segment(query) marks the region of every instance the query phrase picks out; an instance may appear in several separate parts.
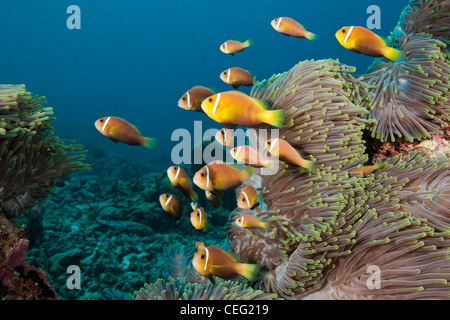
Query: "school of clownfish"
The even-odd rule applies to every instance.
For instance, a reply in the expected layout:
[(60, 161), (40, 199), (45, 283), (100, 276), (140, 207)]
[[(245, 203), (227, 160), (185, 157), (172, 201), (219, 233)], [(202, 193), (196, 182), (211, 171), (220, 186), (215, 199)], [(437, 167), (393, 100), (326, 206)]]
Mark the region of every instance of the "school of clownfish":
[[(215, 208), (220, 209), (220, 201), (223, 191), (242, 187), (237, 199), (237, 207), (247, 210), (258, 210), (259, 202), (262, 192), (257, 190), (250, 184), (243, 185), (244, 181), (252, 177), (257, 169), (271, 167), (273, 163), (249, 145), (236, 146), (232, 130), (238, 126), (251, 128), (266, 124), (276, 127), (282, 127), (284, 120), (283, 110), (270, 110), (265, 102), (251, 97), (237, 90), (216, 93), (210, 89), (202, 86), (195, 86), (182, 95), (178, 102), (179, 107), (189, 111), (201, 112), (225, 127), (216, 133), (215, 140), (228, 150), (234, 159), (245, 167), (241, 170), (238, 166), (216, 160), (206, 165), (194, 174), (193, 183), (204, 191), (207, 199)], [(196, 242), (197, 252), (191, 262), (198, 273), (209, 278), (214, 283), (214, 275), (227, 280), (240, 274), (253, 282), (259, 274), (259, 266), (254, 264), (241, 263), (233, 254), (214, 245), (206, 246), (204, 242)], [(342, 27), (335, 35), (340, 44), (347, 49), (373, 57), (385, 57), (391, 60), (399, 60), (403, 52), (387, 46), (383, 39), (363, 26)], [(134, 126), (122, 118), (110, 116), (98, 119), (94, 125), (100, 133), (115, 142), (120, 142), (130, 145), (142, 145), (151, 149), (155, 143), (155, 139), (142, 136)], [(202, 232), (207, 229), (209, 216), (198, 202), (198, 195), (193, 189), (191, 179), (181, 166), (172, 166), (167, 169), (167, 175), (172, 185), (179, 190), (189, 199), (192, 210), (190, 220), (194, 228)], [(269, 154), (291, 166), (302, 167), (310, 171), (314, 171), (315, 163), (304, 158), (300, 152), (283, 139), (275, 138), (266, 141), (265, 148)], [(271, 21), (272, 27), (281, 34), (298, 38), (317, 39), (316, 35), (306, 30), (299, 22), (287, 17), (279, 17)], [(221, 72), (220, 79), (236, 89), (242, 86), (252, 86), (256, 79), (247, 71), (241, 68), (234, 67)], [(159, 200), (162, 208), (170, 216), (178, 221), (182, 217), (184, 210), (183, 200), (173, 194), (161, 194)], [(269, 223), (249, 213), (237, 217), (234, 223), (243, 228), (269, 228)], [(220, 45), (221, 52), (234, 56), (251, 45), (249, 40), (243, 42), (229, 40)], [(379, 163), (374, 165), (353, 169), (352, 174), (367, 175), (386, 164)]]

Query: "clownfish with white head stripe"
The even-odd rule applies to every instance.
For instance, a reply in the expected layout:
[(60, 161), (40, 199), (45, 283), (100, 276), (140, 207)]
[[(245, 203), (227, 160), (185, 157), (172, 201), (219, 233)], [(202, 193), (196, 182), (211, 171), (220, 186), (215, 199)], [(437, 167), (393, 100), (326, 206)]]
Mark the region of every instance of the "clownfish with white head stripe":
[(239, 226), (243, 228), (256, 228), (258, 227), (266, 229), (269, 228), (269, 222), (265, 222), (263, 221), (259, 218), (250, 214), (246, 214), (248, 215), (243, 215), (239, 217), (235, 220), (235, 223)]
[(299, 23), (293, 19), (288, 17), (280, 17), (272, 20), (271, 23), (272, 27), (277, 31), (282, 34), (288, 36), (292, 36), (298, 38), (306, 38), (310, 40), (315, 40), (319, 37), (313, 33), (308, 31)]
[(268, 152), (272, 155), (277, 157), (281, 160), (291, 165), (300, 166), (311, 171), (315, 168), (315, 162), (304, 159), (301, 155), (300, 152), (293, 147), (286, 141), (282, 139), (277, 138), (272, 140), (267, 140), (266, 145)]
[(239, 274), (251, 281), (255, 281), (259, 274), (259, 266), (256, 264), (248, 264), (239, 262), (237, 257), (230, 252), (224, 250), (214, 245), (206, 246), (204, 242), (196, 242), (197, 252), (194, 256), (192, 263), (195, 270), (201, 275), (208, 277), (211, 282), (214, 283), (213, 275), (225, 279), (232, 279)]
[(172, 194), (162, 194), (159, 198), (160, 203), (164, 211), (171, 217), (177, 220), (178, 222), (182, 216), (184, 211), (184, 207), (183, 204), (180, 199), (176, 196)]
[(246, 184), (242, 189), (240, 193), (237, 198), (237, 206), (242, 209), (249, 210), (253, 210), (257, 207), (259, 206), (258, 200), (260, 195), (258, 194), (256, 190), (251, 184)]
[(98, 119), (95, 123), (95, 127), (100, 133), (108, 138), (114, 142), (121, 142), (125, 144), (132, 145), (143, 145), (148, 148), (151, 148), (155, 145), (156, 139), (153, 138), (143, 137), (137, 129), (131, 124), (127, 121), (119, 117), (113, 117), (105, 117)]
[(233, 40), (229, 40), (225, 42), (220, 46), (220, 50), (224, 53), (234, 56), (234, 53), (242, 52), (243, 51), (252, 44), (251, 43), (250, 39), (242, 43), (238, 41)]
[(208, 226), (208, 220), (207, 215), (203, 207), (197, 207), (192, 213), (191, 211), (190, 219), (191, 223), (194, 227), (196, 230), (204, 232)]
[(370, 30), (359, 26), (346, 26), (337, 31), (335, 35), (340, 44), (345, 48), (358, 53), (373, 57), (385, 57), (394, 61), (398, 60), (403, 56), (401, 51), (387, 46), (385, 40)]
[(180, 190), (184, 195), (188, 197), (194, 202), (198, 201), (198, 197), (196, 193), (192, 188), (192, 184), (190, 179), (185, 170), (179, 166), (172, 166), (167, 169), (167, 175), (173, 186)]
[(203, 112), (201, 105), (202, 101), (206, 98), (215, 94), (211, 89), (201, 86), (195, 86), (189, 90), (180, 98), (178, 102), (178, 106), (185, 110), (192, 111)]
[(246, 166), (243, 170), (239, 170), (236, 166), (219, 161), (213, 161), (195, 173), (193, 180), (198, 187), (204, 190), (214, 192), (237, 188), (241, 185), (243, 181), (254, 175), (255, 169), (252, 167)]
[(262, 168), (263, 167), (267, 168), (272, 166), (272, 161), (266, 159), (259, 154), (257, 150), (247, 145), (236, 147), (230, 150), (230, 153), (235, 160), (243, 164), (258, 168)]
[(255, 79), (248, 71), (238, 67), (235, 67), (222, 71), (220, 75), (220, 79), (226, 83), (232, 85), (234, 89), (238, 89), (241, 86), (245, 86), (249, 87), (253, 85), (255, 81)]
[(222, 129), (217, 131), (215, 136), (215, 140), (222, 145), (227, 148), (230, 148), (234, 146), (234, 136), (232, 131), (226, 128), (224, 128)]

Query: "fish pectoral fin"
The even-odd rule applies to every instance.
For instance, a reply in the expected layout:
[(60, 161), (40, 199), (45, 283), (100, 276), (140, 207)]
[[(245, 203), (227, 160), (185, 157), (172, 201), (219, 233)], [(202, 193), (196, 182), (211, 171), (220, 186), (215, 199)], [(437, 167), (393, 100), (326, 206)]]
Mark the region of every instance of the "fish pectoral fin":
[(215, 281), (214, 276), (211, 275), (207, 276), (207, 277), (212, 284), (215, 285)]
[(211, 265), (211, 266), (210, 270), (212, 274), (216, 274), (216, 273), (220, 272), (220, 270), (226, 266), (222, 265)]

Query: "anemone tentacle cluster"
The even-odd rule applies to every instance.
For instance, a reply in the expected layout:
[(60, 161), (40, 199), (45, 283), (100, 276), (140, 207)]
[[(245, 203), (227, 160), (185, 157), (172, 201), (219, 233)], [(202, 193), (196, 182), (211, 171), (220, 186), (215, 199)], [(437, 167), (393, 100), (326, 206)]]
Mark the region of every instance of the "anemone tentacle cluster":
[(12, 217), (31, 208), (50, 194), (55, 183), (62, 177), (74, 171), (87, 169), (88, 165), (82, 163), (85, 157), (85, 151), (81, 150), (83, 146), (68, 140), (63, 140), (53, 136), (52, 117), (53, 111), (51, 107), (44, 107), (46, 101), (45, 97), (34, 96), (26, 90), (24, 85), (0, 85), (0, 156), (2, 160), (0, 164), (0, 212), (8, 217)]

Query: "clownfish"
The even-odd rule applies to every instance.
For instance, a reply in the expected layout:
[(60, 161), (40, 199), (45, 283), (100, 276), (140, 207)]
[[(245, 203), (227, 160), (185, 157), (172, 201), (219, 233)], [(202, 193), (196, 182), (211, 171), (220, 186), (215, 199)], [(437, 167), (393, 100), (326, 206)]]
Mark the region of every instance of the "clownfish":
[(214, 161), (204, 167), (195, 173), (193, 180), (196, 185), (201, 189), (213, 192), (237, 188), (241, 185), (243, 181), (254, 175), (255, 169), (251, 167), (247, 167), (242, 170), (237, 169), (235, 166), (218, 161)]
[(189, 90), (180, 98), (178, 102), (178, 106), (186, 110), (191, 111), (204, 112), (201, 108), (201, 104), (204, 99), (210, 96), (215, 94), (211, 89), (201, 86), (195, 86)]
[(167, 175), (173, 186), (180, 190), (184, 195), (188, 197), (194, 202), (198, 201), (198, 197), (196, 193), (192, 188), (191, 180), (184, 169), (179, 166), (172, 166), (167, 169)]
[(203, 207), (200, 207), (191, 212), (190, 217), (191, 224), (199, 231), (205, 231), (208, 225), (208, 219)]
[(259, 206), (258, 199), (259, 199), (259, 195), (255, 189), (252, 185), (248, 184), (243, 188), (237, 198), (237, 204), (239, 208), (248, 210), (252, 210)]
[(283, 110), (269, 110), (266, 104), (260, 100), (251, 97), (239, 91), (227, 91), (210, 96), (202, 102), (202, 110), (212, 119), (227, 126), (228, 125), (234, 126), (238, 125), (246, 127), (255, 127), (264, 123), (269, 124), (275, 127), (282, 127), (284, 120)]
[(396, 61), (402, 57), (402, 53), (401, 51), (387, 46), (385, 40), (370, 30), (359, 26), (346, 26), (337, 31), (335, 35), (340, 44), (345, 48), (358, 53), (373, 57), (381, 57), (383, 56), (391, 60)]
[(95, 127), (100, 133), (108, 138), (114, 142), (121, 142), (130, 145), (143, 145), (148, 148), (151, 148), (155, 145), (156, 139), (142, 136), (135, 126), (123, 119), (118, 117), (105, 117), (98, 119), (95, 123)]
[(261, 219), (250, 214), (246, 214), (248, 215), (243, 215), (239, 217), (235, 220), (235, 223), (239, 226), (243, 228), (256, 228), (258, 227), (266, 229), (269, 227), (269, 222), (265, 222), (261, 220)]
[(244, 51), (245, 49), (251, 45), (251, 41), (249, 40), (246, 41), (242, 43), (238, 41), (233, 40), (229, 40), (220, 45), (220, 49), (222, 52), (234, 56), (234, 53), (236, 53)]
[(315, 166), (315, 162), (313, 161), (305, 160), (301, 155), (298, 150), (292, 147), (287, 141), (278, 138), (271, 140), (266, 141), (266, 148), (272, 155), (276, 156), (281, 160), (291, 165), (300, 166), (311, 171), (312, 171)]
[(217, 209), (221, 209), (220, 198), (218, 195), (210, 191), (206, 190), (205, 193), (206, 197), (211, 204)]
[(217, 131), (215, 136), (215, 140), (225, 147), (228, 148), (230, 148), (234, 146), (234, 136), (231, 130), (227, 129), (228, 128), (224, 128), (222, 129)]
[(298, 38), (306, 38), (310, 40), (315, 40), (318, 38), (315, 34), (305, 30), (305, 28), (299, 23), (293, 19), (288, 17), (280, 17), (272, 20), (271, 23), (272, 27), (277, 31), (282, 34), (288, 36), (292, 36)]
[(353, 169), (350, 171), (351, 173), (356, 175), (357, 174), (362, 173), (363, 177), (366, 177), (374, 171), (378, 169), (387, 165), (387, 163), (380, 163), (372, 165), (366, 166), (365, 166)]
[(220, 75), (220, 79), (226, 83), (232, 85), (234, 89), (238, 89), (241, 86), (245, 86), (249, 87), (253, 85), (255, 81), (255, 78), (247, 71), (241, 68), (237, 67), (233, 67), (223, 71)]
[(230, 153), (235, 160), (243, 164), (258, 168), (265, 167), (269, 167), (273, 164), (271, 161), (264, 158), (253, 148), (247, 145), (236, 147), (230, 150)]
[(194, 256), (192, 262), (194, 269), (200, 274), (209, 278), (212, 283), (214, 283), (213, 275), (225, 279), (231, 279), (239, 274), (251, 281), (255, 281), (259, 274), (259, 265), (243, 263), (239, 262), (236, 256), (229, 252), (222, 249), (217, 246), (213, 245), (207, 247), (204, 242), (196, 242), (197, 252)]
[(180, 199), (176, 196), (172, 194), (162, 194), (159, 198), (160, 203), (164, 211), (170, 216), (174, 218), (178, 221), (182, 216), (183, 215), (184, 207)]

